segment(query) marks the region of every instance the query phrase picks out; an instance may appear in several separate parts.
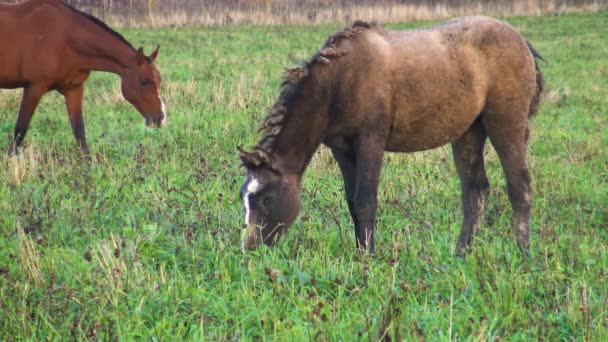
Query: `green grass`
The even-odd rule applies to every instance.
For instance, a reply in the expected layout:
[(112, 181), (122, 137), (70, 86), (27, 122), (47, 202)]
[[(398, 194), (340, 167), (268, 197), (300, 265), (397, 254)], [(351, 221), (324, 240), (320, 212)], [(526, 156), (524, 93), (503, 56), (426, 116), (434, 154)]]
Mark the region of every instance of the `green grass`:
[[(509, 19), (549, 62), (541, 64), (547, 87), (545, 103), (533, 121), (529, 160), (533, 179), (532, 254), (528, 260), (519, 255), (511, 228), (512, 214), (504, 189), (504, 177), (494, 150), (487, 149), (487, 167), (492, 188), (484, 223), (470, 255), (463, 260), (453, 257), (461, 220), (459, 184), (448, 147), (417, 154), (387, 154), (380, 188), (376, 254), (372, 258), (358, 256), (339, 171), (323, 147), (305, 176), (301, 217), (276, 247), (245, 254), (239, 249), (243, 215), (238, 193), (244, 174), (236, 154), (236, 145), (253, 145), (258, 138), (254, 132), (277, 95), (284, 67), (292, 66), (312, 55), (337, 26), (128, 29), (121, 31), (137, 46), (162, 46), (158, 62), (164, 79), (163, 94), (169, 110), (169, 126), (159, 131), (145, 130), (141, 116), (119, 96), (118, 77), (97, 73), (87, 82), (85, 117), (92, 162), (80, 159), (60, 95), (50, 94), (41, 101), (19, 158), (0, 158), (0, 340), (85, 339), (175, 339), (376, 340), (385, 334), (398, 339), (415, 339), (604, 340), (608, 337), (608, 128), (608, 13)], [(19, 101), (18, 92), (0, 91), (0, 129), (4, 148), (8, 148)], [(403, 28), (422, 25), (403, 24), (390, 27)]]

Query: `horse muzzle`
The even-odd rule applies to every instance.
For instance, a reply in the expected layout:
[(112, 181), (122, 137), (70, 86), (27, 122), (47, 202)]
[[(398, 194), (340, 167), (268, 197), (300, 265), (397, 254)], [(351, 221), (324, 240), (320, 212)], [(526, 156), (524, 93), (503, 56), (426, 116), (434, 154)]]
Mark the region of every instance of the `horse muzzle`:
[(248, 224), (243, 236), (242, 243), (243, 250), (255, 250), (261, 245), (263, 241), (262, 230), (260, 226), (255, 224)]
[(167, 115), (164, 113), (162, 113), (162, 115), (160, 119), (152, 119), (146, 118), (145, 121), (145, 125), (150, 128), (158, 128), (163, 127), (166, 123), (167, 119)]

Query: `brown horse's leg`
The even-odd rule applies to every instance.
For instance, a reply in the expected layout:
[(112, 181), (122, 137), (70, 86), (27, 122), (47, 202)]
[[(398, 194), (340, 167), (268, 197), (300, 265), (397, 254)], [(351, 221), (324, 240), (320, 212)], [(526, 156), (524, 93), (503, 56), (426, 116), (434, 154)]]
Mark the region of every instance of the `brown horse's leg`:
[(465, 133), (452, 144), (455, 163), (461, 181), (462, 201), (462, 206), (464, 217), (462, 228), (456, 247), (456, 255), (462, 257), (465, 251), (469, 246), (472, 238), (479, 226), (481, 216), (484, 210), (486, 201), (489, 191), (489, 183), (485, 172), (483, 154), (486, 137), (486, 133), (478, 119)]
[(64, 95), (67, 109), (70, 119), (74, 137), (79, 145), (81, 152), (88, 155), (88, 147), (86, 142), (84, 122), (82, 112), (82, 103), (84, 88), (82, 84), (81, 86), (74, 87), (62, 92)]
[(354, 209), (354, 201), (356, 185), (356, 163), (352, 151), (347, 152), (340, 150), (331, 148), (332, 152), (338, 164), (344, 179), (344, 182), (346, 198), (349, 210), (355, 226), (356, 227), (359, 225), (355, 210)]
[(41, 97), (47, 92), (47, 88), (45, 87), (34, 85), (25, 86), (24, 88), (22, 100), (18, 117), (14, 132), (13, 142), (9, 148), (8, 153), (7, 153), (9, 157), (18, 152), (18, 148), (26, 134), (30, 124), (33, 115)]
[(503, 115), (499, 117), (484, 118), (484, 127), (501, 161), (506, 178), (508, 195), (515, 215), (515, 228), (519, 248), (526, 253), (529, 249), (529, 229), (530, 213), (532, 201), (531, 192), (531, 177), (526, 162), (527, 139), (528, 135), (527, 110), (520, 115)]
[(355, 227), (357, 246), (362, 249), (367, 249), (371, 254), (374, 249), (374, 234), (377, 204), (377, 193), (385, 143), (385, 137), (375, 136), (361, 136), (357, 139), (355, 147), (356, 173), (356, 185), (353, 209), (359, 223)]

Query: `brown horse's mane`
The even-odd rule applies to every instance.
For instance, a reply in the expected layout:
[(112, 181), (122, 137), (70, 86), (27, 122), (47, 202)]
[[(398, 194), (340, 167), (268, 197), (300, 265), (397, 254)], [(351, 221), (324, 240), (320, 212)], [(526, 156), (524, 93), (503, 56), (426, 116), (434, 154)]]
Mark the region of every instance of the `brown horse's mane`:
[(124, 43), (132, 49), (135, 50), (131, 43), (125, 39), (122, 35), (111, 28), (105, 23), (98, 18), (92, 15), (85, 12), (81, 11), (62, 1), (58, 1), (62, 4), (77, 14), (82, 16), (92, 22)]
[(370, 23), (362, 21), (355, 21), (353, 25), (335, 33), (329, 37), (320, 50), (314, 55), (310, 61), (304, 63), (300, 66), (286, 69), (286, 73), (283, 81), (281, 85), (281, 94), (269, 112), (258, 130), (263, 136), (253, 148), (253, 151), (259, 153), (263, 159), (267, 159), (274, 149), (278, 137), (289, 116), (288, 107), (295, 99), (301, 86), (305, 80), (309, 78), (315, 65), (322, 64), (329, 65), (335, 59), (345, 55), (346, 51), (338, 46), (342, 41), (355, 38), (363, 31), (371, 29), (380, 29), (375, 23)]

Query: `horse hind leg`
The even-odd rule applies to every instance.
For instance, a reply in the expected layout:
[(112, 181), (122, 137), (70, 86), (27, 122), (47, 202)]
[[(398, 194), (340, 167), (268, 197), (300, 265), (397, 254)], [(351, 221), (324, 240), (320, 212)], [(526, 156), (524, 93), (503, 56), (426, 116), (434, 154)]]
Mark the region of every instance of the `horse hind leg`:
[(14, 132), (13, 142), (9, 148), (7, 155), (10, 157), (17, 152), (20, 145), (29, 127), (33, 115), (42, 95), (48, 90), (44, 87), (29, 85), (24, 88), (22, 100)]
[(456, 255), (462, 257), (470, 245), (472, 237), (478, 229), (481, 217), (484, 210), (489, 191), (489, 185), (484, 166), (483, 152), (487, 135), (478, 118), (465, 134), (452, 143), (454, 159), (461, 183), (462, 205), (464, 216), (461, 232), (456, 247)]
[(527, 253), (530, 247), (530, 214), (532, 202), (530, 173), (526, 161), (528, 132), (528, 110), (513, 111), (514, 115), (493, 113), (484, 116), (483, 121), (484, 127), (500, 159), (506, 179), (508, 196), (515, 216), (515, 232), (519, 249)]

